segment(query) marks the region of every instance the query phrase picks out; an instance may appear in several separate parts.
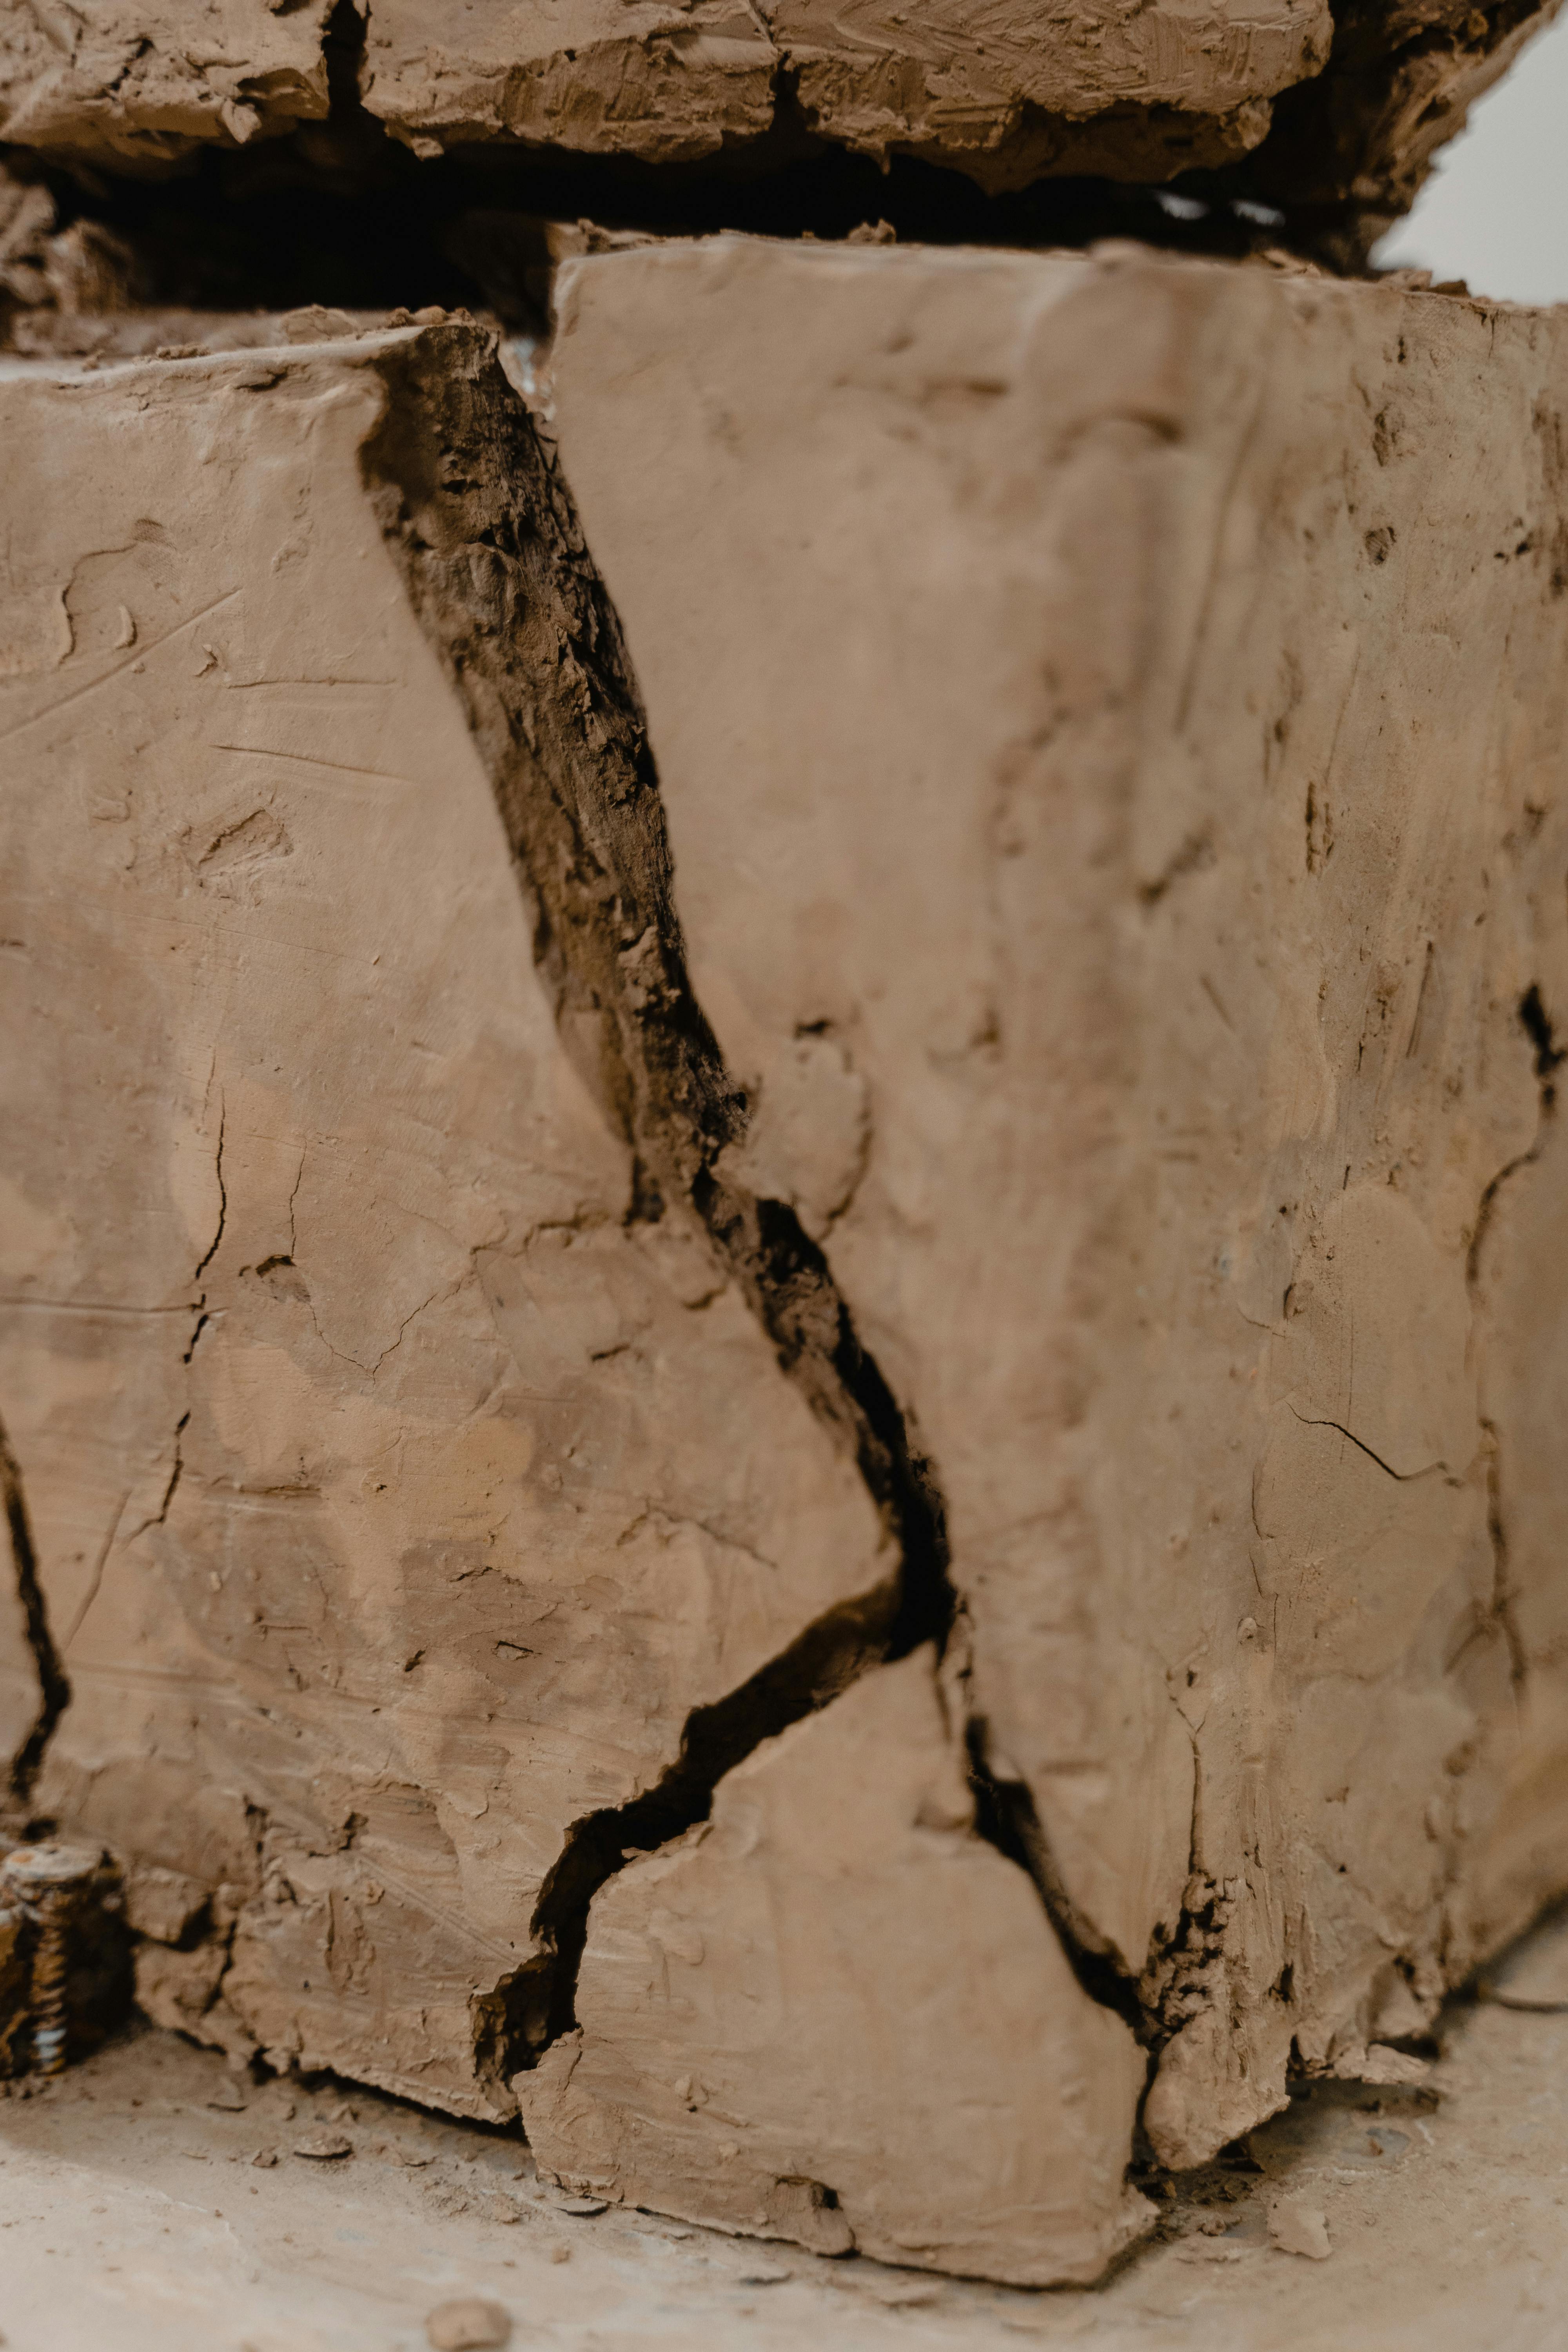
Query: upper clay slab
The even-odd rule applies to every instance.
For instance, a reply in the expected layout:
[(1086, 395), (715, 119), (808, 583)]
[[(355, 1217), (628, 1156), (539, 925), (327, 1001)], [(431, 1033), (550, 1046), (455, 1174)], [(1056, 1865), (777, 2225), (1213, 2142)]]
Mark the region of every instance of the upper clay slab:
[(825, 0), (700, 0), (685, 7), (659, 0), (575, 0), (476, 13), (452, 0), (375, 0), (369, 16), (365, 101), (396, 135), (414, 143), (509, 138), (670, 161), (698, 157), (767, 129), (786, 80), (813, 131), (880, 160), (896, 151), (960, 166), (989, 186), (1019, 185), (1045, 172), (1109, 172), (1127, 178), (1163, 178), (1188, 166), (1225, 163), (1254, 147), (1268, 128), (1272, 97), (1323, 67), (1333, 26), (1326, 4), (1293, 7), (1288, 0), (1210, 0), (1197, 7), (1096, 0), (1088, 7), (1025, 8), (1016, 0), (941, 0), (914, 13), (875, 0), (829, 7)]
[[(476, 8), (467, 0), (361, 0), (363, 101), (391, 134), (426, 157), (460, 142), (502, 141), (664, 163), (696, 161), (756, 140), (785, 118), (797, 129), (883, 162), (895, 152), (956, 166), (994, 192), (1066, 173), (1149, 183), (1237, 163), (1260, 145), (1287, 101), (1258, 186), (1271, 197), (1394, 212), (1409, 201), (1433, 152), (1547, 11), (1521, 0), (1479, 8), (1440, 0), (1417, 7), (1367, 6), (1335, 22), (1327, 0), (1098, 0), (1031, 8), (1018, 0), (934, 0), (916, 11), (864, 0), (519, 0)], [(167, 165), (203, 142), (237, 143), (326, 114), (325, 0), (261, 8), (241, 0), (84, 0), (69, 10), (37, 0), (0, 0), (0, 141), (110, 158), (122, 167)]]
[(78, 0), (74, 6), (49, 5), (49, 0), (0, 0), (0, 140), (41, 149), (90, 152), (123, 166), (161, 167), (206, 142), (243, 144), (259, 132), (291, 129), (298, 121), (325, 117), (329, 101), (322, 39), (331, 0), (279, 0), (267, 8), (244, 0)]

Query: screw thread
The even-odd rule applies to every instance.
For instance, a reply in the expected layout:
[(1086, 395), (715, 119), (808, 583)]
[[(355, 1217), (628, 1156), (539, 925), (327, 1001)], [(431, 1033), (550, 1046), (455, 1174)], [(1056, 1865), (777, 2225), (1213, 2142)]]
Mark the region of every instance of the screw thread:
[(45, 2076), (63, 2072), (68, 2056), (69, 2025), (68, 1994), (74, 1927), (81, 1897), (98, 1868), (99, 1855), (78, 1849), (46, 1845), (14, 1849), (0, 1864), (0, 1880), (23, 1907), (35, 1930), (29, 2002), (35, 2067)]

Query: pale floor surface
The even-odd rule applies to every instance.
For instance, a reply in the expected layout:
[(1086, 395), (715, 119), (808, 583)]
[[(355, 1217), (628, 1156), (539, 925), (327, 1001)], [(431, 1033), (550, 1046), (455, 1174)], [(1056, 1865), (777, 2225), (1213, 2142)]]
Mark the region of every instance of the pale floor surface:
[[(447, 2123), (342, 2085), (237, 2084), (220, 2058), (149, 2031), (101, 2053), (41, 2095), (0, 2101), (0, 2325), (7, 2352), (421, 2352), (430, 2307), (461, 2294), (494, 2297), (513, 2315), (512, 2345), (584, 2352), (763, 2352), (805, 2346), (812, 2352), (989, 2352), (1026, 2340), (1133, 2352), (1201, 2345), (1205, 2352), (1562, 2352), (1568, 2345), (1568, 2013), (1527, 2013), (1485, 2002), (1456, 2005), (1443, 2022), (1444, 2055), (1419, 2090), (1322, 2085), (1252, 2137), (1253, 2162), (1198, 2176), (1152, 2242), (1100, 2290), (1027, 2294), (810, 2255), (617, 2210), (573, 2215), (541, 2184), (516, 2137)], [(1497, 1981), (1568, 1996), (1568, 1926), (1535, 1937)], [(1283, 2196), (1327, 2218), (1329, 2258), (1310, 2261), (1270, 2246), (1268, 2209)], [(342, 2133), (353, 2154), (322, 2163), (292, 2153), (310, 2130)]]

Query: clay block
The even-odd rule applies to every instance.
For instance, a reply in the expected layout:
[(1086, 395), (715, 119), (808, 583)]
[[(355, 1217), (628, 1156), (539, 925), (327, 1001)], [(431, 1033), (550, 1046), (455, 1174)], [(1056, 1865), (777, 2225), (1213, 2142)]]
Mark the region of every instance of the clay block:
[(829, 8), (823, 0), (697, 0), (696, 5), (574, 0), (566, 8), (477, 11), (446, 0), (369, 0), (362, 89), (368, 110), (423, 154), (459, 142), (502, 139), (671, 163), (739, 147), (777, 124), (879, 160), (901, 153), (961, 169), (992, 192), (1064, 173), (1149, 183), (1256, 160), (1236, 181), (1288, 205), (1395, 214), (1410, 204), (1436, 147), (1462, 127), (1468, 104), (1494, 80), (1552, 9), (1521, 0), (1479, 9), (1454, 0), (1416, 6), (1348, 9), (1208, 0), (1208, 5), (977, 10), (973, 0), (945, 0), (914, 12), (870, 0)]
[[(1289, 2070), (1393, 2073), (1443, 1990), (1524, 1922), (1568, 1875), (1563, 1481), (1564, 1198), (1555, 1079), (1568, 995), (1562, 701), (1568, 563), (1564, 321), (1300, 275), (1146, 260), (800, 250), (727, 240), (569, 262), (562, 284), (552, 422), (588, 536), (624, 623), (657, 747), (693, 986), (752, 1108), (738, 1172), (807, 1220), (941, 1488), (970, 1731), (1085, 1982), (1134, 2021), (1155, 2063), (1144, 2123), (1163, 2159), (1195, 2162), (1283, 2101)], [(619, 1944), (640, 1887), (679, 1937), (683, 1879), (639, 1863), (590, 1919), (576, 2082), (620, 2104), (632, 2169), (674, 2075), (701, 2069), (708, 2019), (635, 2026)], [(603, 2124), (539, 2116), (562, 2170), (610, 2178)], [(847, 1088), (863, 1107), (857, 1158), (825, 1174)]]
[(163, 168), (206, 142), (237, 144), (327, 115), (328, 89), (322, 42), (331, 0), (308, 0), (282, 8), (257, 7), (240, 0), (160, 0), (152, 8), (134, 0), (79, 0), (75, 7), (37, 7), (28, 0), (0, 0), (0, 141), (43, 150), (94, 154), (123, 170)]
[[(169, 1924), (146, 1890), (199, 1883), (232, 1959), (209, 1978), (172, 1954), (142, 1962), (160, 2013), (212, 2013), (206, 2029), (473, 2114), (512, 2110), (496, 2055), (509, 1999), (527, 2012), (536, 1901), (574, 1822), (643, 1794), (677, 1763), (687, 1727), (841, 1604), (885, 1616), (896, 1564), (862, 1482), (811, 1414), (689, 1210), (657, 1213), (650, 1176), (595, 1094), (602, 1057), (590, 1007), (564, 1006), (559, 1033), (489, 776), (388, 554), (363, 454), (391, 396), (382, 368), (408, 337), (0, 382), (16, 483), (0, 637), (7, 788), (4, 1383), (54, 1641), (75, 1694), (34, 1800), (133, 1863), (132, 1917), (156, 1939)], [(617, 640), (591, 574), (561, 536), (536, 449), (531, 489), (550, 660), (526, 656), (580, 729)], [(21, 1622), (8, 1630), (6, 1719), (22, 1737), (39, 1709)], [(614, 725), (593, 740), (595, 781), (628, 757)], [(491, 360), (489, 397), (527, 421)]]
[(1152, 2215), (1123, 2177), (1146, 2069), (1134, 2038), (1113, 2013), (1087, 2002), (1026, 1873), (978, 1837), (964, 1752), (924, 1649), (866, 1676), (828, 1708), (766, 1744), (720, 1784), (710, 1822), (614, 1879), (595, 1904), (576, 1996), (581, 2029), (560, 2038), (518, 2085), (535, 2150), (593, 2192), (836, 2254), (856, 2248), (884, 2260), (1042, 2284), (1093, 2278)]
[(1562, 641), (1568, 564), (1563, 320), (1289, 272), (1152, 258), (794, 247), (730, 238), (593, 255), (565, 265), (542, 435), (469, 327), (0, 380), (5, 440), (24, 456), (4, 603), (7, 1150), (0, 1384), (51, 1632), (12, 1635), (7, 1722), (36, 1722), (52, 1660), (74, 1687), (27, 1799), (120, 1855), (149, 2007), (212, 2041), (526, 2124), (542, 2165), (571, 2183), (737, 2229), (1029, 2283), (1093, 2276), (1146, 2218), (1122, 2180), (1138, 2109), (1162, 2161), (1194, 2163), (1281, 2104), (1292, 2072), (1399, 2077), (1441, 1994), (1567, 1884), (1562, 1178), (1555, 1082), (1568, 982)]
[[(368, 111), (419, 154), (493, 140), (668, 163), (712, 158), (782, 131), (781, 154), (802, 152), (802, 135), (878, 159), (900, 153), (961, 169), (991, 191), (1064, 173), (1147, 183), (1257, 159), (1256, 190), (1288, 204), (1392, 215), (1410, 203), (1434, 152), (1548, 13), (1532, 0), (1341, 10), (1337, 21), (1324, 0), (1205, 0), (1205, 5), (1093, 5), (1046, 15), (1014, 5), (984, 12), (966, 0), (909, 11), (871, 0), (829, 8), (824, 0), (588, 0), (478, 8), (451, 0), (365, 0), (358, 81)], [(153, 12), (106, 0), (46, 15), (26, 0), (0, 0), (0, 141), (142, 171), (164, 169), (205, 144), (237, 145), (326, 116), (328, 0), (273, 10), (166, 0)]]
[(710, 0), (690, 6), (576, 0), (569, 9), (481, 14), (426, 0), (372, 0), (363, 84), (366, 105), (399, 136), (418, 145), (502, 137), (670, 161), (709, 154), (769, 128), (785, 76), (808, 127), (826, 139), (883, 160), (894, 151), (963, 167), (987, 186), (1016, 186), (1051, 170), (1153, 179), (1235, 159), (1264, 137), (1274, 94), (1321, 68), (1332, 32), (1328, 7), (1297, 8), (1270, 0), (1260, 9), (1219, 0), (1198, 11), (1164, 5), (1132, 13), (1108, 7), (1048, 17), (1018, 8), (991, 13), (982, 28), (970, 0), (948, 0), (913, 14), (866, 0), (847, 10), (811, 0), (767, 0), (757, 9)]

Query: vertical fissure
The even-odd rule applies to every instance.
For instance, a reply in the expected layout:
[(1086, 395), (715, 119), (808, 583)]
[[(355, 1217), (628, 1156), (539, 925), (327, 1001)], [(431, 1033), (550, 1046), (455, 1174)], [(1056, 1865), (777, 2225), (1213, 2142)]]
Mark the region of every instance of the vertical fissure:
[[(463, 699), (532, 915), (534, 962), (551, 994), (563, 1044), (635, 1156), (630, 1220), (692, 1214), (771, 1340), (779, 1364), (859, 1472), (897, 1561), (877, 1590), (819, 1618), (744, 1685), (688, 1717), (677, 1759), (649, 1791), (572, 1826), (531, 1923), (540, 1954), (476, 2006), (480, 2064), (497, 2072), (525, 2065), (574, 2022), (576, 1979), (592, 1899), (630, 1854), (664, 1845), (708, 1817), (717, 1781), (763, 1742), (823, 1706), (870, 1667), (952, 1642), (959, 1618), (941, 1484), (914, 1424), (860, 1337), (823, 1253), (787, 1204), (751, 1193), (728, 1172), (726, 1150), (744, 1135), (749, 1108), (692, 990), (675, 902), (665, 815), (645, 721), (618, 620), (592, 560), (555, 454), (501, 373), (490, 337), (458, 322), (388, 349), (379, 359), (388, 397), (361, 458), (381, 525), (425, 631)], [(1133, 2022), (1136, 1990), (1069, 1904), (1027, 1790), (1003, 1790), (986, 1769), (983, 1728), (966, 1740), (977, 1832), (1031, 1876), (1084, 1990)]]
[[(1489, 1181), (1481, 1196), (1466, 1262), (1466, 1278), (1473, 1324), (1479, 1323), (1481, 1310), (1480, 1286), (1484, 1255), (1504, 1189), (1520, 1171), (1537, 1163), (1556, 1115), (1556, 1073), (1565, 1057), (1565, 1049), (1556, 1046), (1554, 1030), (1537, 982), (1532, 982), (1520, 999), (1517, 1016), (1532, 1049), (1539, 1105), (1536, 1130), (1529, 1148), (1506, 1163)], [(1518, 1690), (1527, 1679), (1528, 1662), (1513, 1604), (1508, 1530), (1502, 1491), (1503, 1470), (1501, 1439), (1494, 1418), (1481, 1411), (1477, 1416), (1486, 1449), (1487, 1525), (1493, 1570), (1491, 1612), (1508, 1647), (1511, 1680)]]
[(8, 1766), (5, 1808), (24, 1822), (51, 1737), (71, 1699), (71, 1687), (52, 1635), (20, 1465), (4, 1423), (0, 1421), (0, 1480), (16, 1592), (24, 1618), (26, 1637), (38, 1682), (39, 1704), (37, 1715)]

